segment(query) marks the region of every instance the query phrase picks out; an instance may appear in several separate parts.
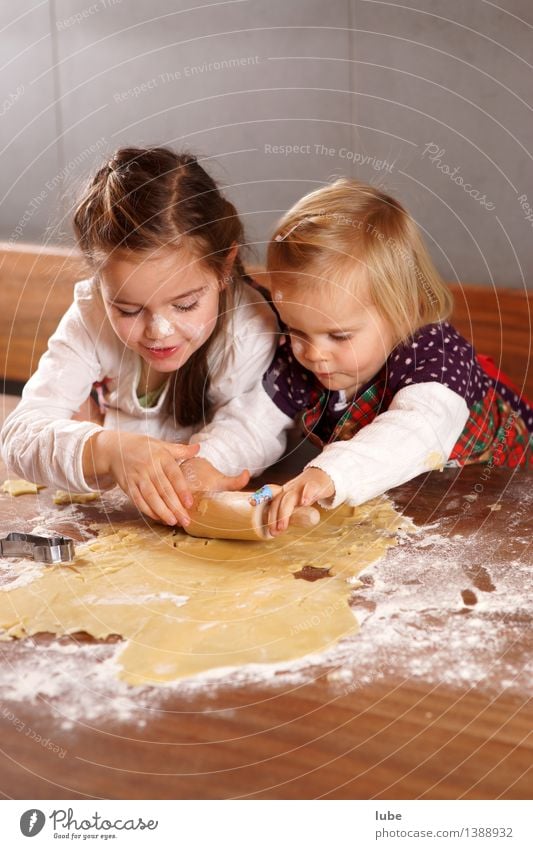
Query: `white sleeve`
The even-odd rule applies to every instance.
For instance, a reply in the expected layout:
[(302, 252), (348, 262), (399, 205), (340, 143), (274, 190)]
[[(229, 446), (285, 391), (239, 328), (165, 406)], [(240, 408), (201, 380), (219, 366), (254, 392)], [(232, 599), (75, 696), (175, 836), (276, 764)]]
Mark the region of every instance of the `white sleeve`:
[(199, 456), (208, 460), (225, 475), (239, 474), (245, 467), (255, 476), (282, 456), (286, 442), (285, 430), (293, 424), (292, 419), (281, 413), (262, 387), (262, 377), (272, 360), (278, 341), (278, 329), (275, 315), (259, 295), (247, 293), (247, 302), (235, 313), (234, 332), (230, 349), (218, 374), (213, 376), (212, 392), (219, 406), (211, 422), (190, 437), (190, 442), (201, 444)]
[(2, 453), (9, 471), (25, 479), (46, 485), (83, 492), (93, 491), (84, 478), (82, 467), (83, 448), (88, 438), (101, 428), (93, 423), (72, 421), (71, 417), (88, 397), (94, 381), (103, 379), (102, 368), (97, 357), (94, 343), (81, 318), (77, 304), (73, 304), (65, 314), (49, 342), (48, 349), (41, 359), (37, 370), (24, 387), (20, 403), (5, 421), (1, 431)]
[(326, 446), (320, 455), (306, 466), (320, 468), (330, 476), (335, 486), (335, 496), (319, 504), (330, 509), (344, 502), (356, 506), (427, 471), (442, 467), (446, 462), (469, 417), (469, 409), (461, 396), (436, 381), (402, 388), (394, 397), (387, 411), (379, 415), (350, 440), (336, 442)]
[(256, 476), (279, 459), (286, 448), (286, 432), (294, 424), (293, 419), (284, 414), (273, 402), (263, 388), (259, 376), (253, 389), (233, 399), (217, 411), (213, 421), (198, 434), (193, 435), (189, 441), (202, 443), (198, 455), (207, 459), (224, 474), (233, 475), (240, 473), (244, 469), (248, 469), (252, 476)]

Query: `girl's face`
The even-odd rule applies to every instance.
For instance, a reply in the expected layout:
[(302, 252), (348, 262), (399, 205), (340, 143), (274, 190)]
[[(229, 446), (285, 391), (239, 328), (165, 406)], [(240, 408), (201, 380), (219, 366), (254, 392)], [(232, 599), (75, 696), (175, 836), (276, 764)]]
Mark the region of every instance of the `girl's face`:
[(288, 326), (294, 355), (305, 368), (313, 372), (325, 388), (334, 391), (344, 390), (348, 399), (353, 398), (361, 387), (379, 372), (396, 343), (391, 329), (371, 301), (364, 282), (356, 286), (356, 291), (328, 285), (312, 284), (294, 277), (285, 281), (278, 275), (274, 275), (273, 299), (284, 323)]
[(215, 328), (218, 315), (220, 285), (215, 273), (183, 247), (163, 249), (150, 254), (121, 253), (106, 262), (99, 274), (106, 311), (115, 333), (127, 347), (137, 352), (149, 367), (157, 372), (168, 373), (178, 370), (209, 337)]

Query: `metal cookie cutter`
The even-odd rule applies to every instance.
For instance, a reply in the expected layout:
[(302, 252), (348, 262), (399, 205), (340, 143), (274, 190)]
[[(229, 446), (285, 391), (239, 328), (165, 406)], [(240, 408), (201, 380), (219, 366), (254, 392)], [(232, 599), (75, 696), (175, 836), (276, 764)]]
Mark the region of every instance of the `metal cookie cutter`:
[(47, 537), (17, 532), (12, 532), (0, 541), (0, 556), (7, 557), (29, 557), (37, 561), (51, 564), (65, 562), (70, 562), (74, 560), (75, 552), (73, 539), (57, 535)]

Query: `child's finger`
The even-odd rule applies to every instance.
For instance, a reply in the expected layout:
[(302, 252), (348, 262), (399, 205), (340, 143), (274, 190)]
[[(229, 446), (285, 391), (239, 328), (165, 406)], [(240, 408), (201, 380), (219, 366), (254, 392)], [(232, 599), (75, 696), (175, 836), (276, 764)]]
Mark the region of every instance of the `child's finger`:
[(291, 517), (299, 502), (299, 492), (296, 490), (292, 490), (283, 497), (279, 513), (277, 527), (279, 532), (284, 532), (288, 528)]
[(292, 513), (297, 505), (298, 501), (298, 494), (296, 490), (290, 490), (280, 494), (272, 503), (269, 513), (269, 531), (274, 536), (286, 530), (288, 526)]
[(142, 497), (153, 513), (157, 515), (158, 519), (169, 525), (173, 526), (178, 522), (182, 523), (182, 516), (181, 512), (175, 514), (165, 503), (158, 492), (152, 481), (143, 481), (138, 484), (138, 488)]
[(307, 506), (311, 505), (320, 497), (321, 487), (314, 483), (308, 482), (304, 484), (304, 485), (300, 502), (302, 506)]
[(176, 464), (163, 465), (163, 471), (168, 482), (168, 487), (166, 491), (171, 491), (171, 495), (179, 500), (181, 510), (181, 504), (185, 509), (192, 508), (194, 501), (190, 488), (193, 481), (187, 479), (188, 478)]
[(160, 521), (160, 517), (153, 512), (141, 494), (137, 487), (132, 487), (128, 493), (127, 493), (131, 498), (138, 509), (144, 514), (156, 521)]
[(163, 468), (156, 482), (156, 488), (160, 496), (167, 506), (173, 512), (176, 517), (184, 517), (188, 524), (189, 518), (187, 511), (187, 507), (192, 507), (193, 499), (183, 476), (178, 467), (174, 470), (168, 470)]
[(268, 530), (271, 535), (275, 535), (275, 531), (277, 526), (278, 517), (278, 513), (281, 501), (282, 495), (278, 494), (272, 501), (269, 506), (268, 511), (266, 515), (266, 523), (268, 527)]

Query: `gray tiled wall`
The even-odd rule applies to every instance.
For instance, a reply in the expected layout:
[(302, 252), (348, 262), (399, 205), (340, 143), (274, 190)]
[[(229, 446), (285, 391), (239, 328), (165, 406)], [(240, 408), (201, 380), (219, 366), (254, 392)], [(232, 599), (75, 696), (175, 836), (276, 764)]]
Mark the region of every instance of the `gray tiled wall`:
[[(422, 227), (439, 268), (448, 279), (517, 287), (527, 286), (533, 257), (533, 223), (527, 220), (526, 203), (533, 207), (532, 130), (533, 7), (529, 0), (504, 0), (498, 5), (480, 0), (411, 0), (402, 3), (379, 0), (235, 0), (231, 2), (99, 0), (51, 0), (47, 3), (24, 0), (16, 8), (4, 3), (0, 9), (2, 81), (0, 115), (0, 238), (14, 242), (68, 243), (70, 209), (81, 182), (101, 158), (123, 143), (184, 145), (203, 155), (242, 213), (250, 242), (260, 259), (273, 222), (295, 199), (336, 175), (349, 174), (384, 187), (406, 203)], [(461, 175), (470, 193), (450, 177)]]

